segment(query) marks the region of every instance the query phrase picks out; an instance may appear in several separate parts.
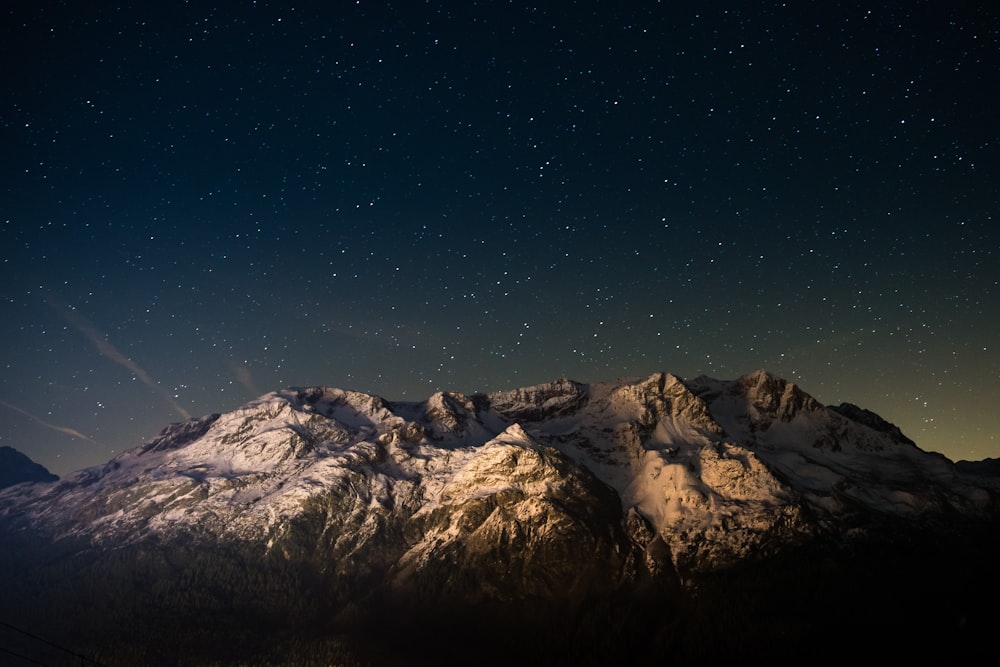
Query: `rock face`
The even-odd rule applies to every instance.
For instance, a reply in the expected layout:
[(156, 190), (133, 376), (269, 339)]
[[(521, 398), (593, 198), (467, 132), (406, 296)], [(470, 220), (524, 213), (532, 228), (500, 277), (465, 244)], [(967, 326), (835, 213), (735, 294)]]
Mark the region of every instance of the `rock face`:
[[(153, 441), (52, 485), (18, 485), (0, 494), (0, 529), (27, 554), (46, 553), (45, 566), (9, 553), (3, 566), (17, 578), (8, 601), (31, 618), (48, 614), (25, 580), (65, 583), (68, 567), (75, 581), (63, 598), (106, 595), (106, 588), (120, 587), (109, 607), (136, 624), (133, 607), (154, 603), (181, 620), (197, 611), (232, 614), (250, 635), (245, 650), (264, 651), (252, 638), (293, 635), (322, 661), (331, 659), (330, 636), (350, 637), (350, 654), (385, 663), (458, 660), (466, 638), (521, 636), (547, 648), (533, 654), (541, 661), (571, 656), (644, 662), (660, 650), (690, 657), (706, 654), (704, 639), (690, 629), (692, 600), (709, 600), (727, 574), (810, 553), (836, 569), (885, 541), (993, 525), (997, 515), (995, 480), (987, 475), (964, 475), (946, 458), (921, 450), (884, 419), (852, 405), (827, 408), (787, 380), (759, 371), (729, 382), (702, 377), (686, 381), (666, 373), (588, 385), (567, 381), (472, 397), (445, 391), (418, 403), (394, 403), (371, 395), (325, 387), (274, 391), (232, 412), (169, 426)], [(744, 652), (773, 647), (770, 634), (739, 625), (726, 633)], [(171, 627), (189, 632), (185, 650), (221, 662), (218, 644), (175, 619)], [(91, 619), (71, 638), (105, 651), (108, 626)], [(781, 625), (789, 649), (816, 629), (793, 632)], [(508, 644), (490, 651), (499, 663), (518, 651)], [(131, 650), (148, 662), (151, 648), (137, 640)], [(386, 624), (392, 624), (396, 648), (384, 647)], [(721, 656), (725, 642), (707, 640)], [(753, 576), (771, 581), (771, 568)]]
[(0, 489), (24, 482), (51, 482), (59, 480), (58, 476), (51, 473), (43, 466), (35, 462), (12, 447), (2, 446), (0, 450)]

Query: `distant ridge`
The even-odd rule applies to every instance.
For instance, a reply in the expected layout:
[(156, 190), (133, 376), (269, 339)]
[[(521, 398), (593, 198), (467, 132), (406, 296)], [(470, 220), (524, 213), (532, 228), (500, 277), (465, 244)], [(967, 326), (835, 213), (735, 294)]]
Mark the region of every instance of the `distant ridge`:
[(51, 473), (43, 466), (33, 461), (28, 457), (14, 448), (7, 446), (0, 446), (0, 489), (24, 482), (51, 482), (58, 481), (59, 477)]

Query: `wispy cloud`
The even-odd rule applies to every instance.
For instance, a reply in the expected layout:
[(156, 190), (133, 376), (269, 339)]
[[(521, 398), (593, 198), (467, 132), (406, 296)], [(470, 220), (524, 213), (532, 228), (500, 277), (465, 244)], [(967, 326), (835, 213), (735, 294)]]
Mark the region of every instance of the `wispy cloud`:
[(69, 323), (89, 340), (103, 356), (127, 369), (137, 378), (146, 385), (161, 394), (181, 417), (186, 420), (192, 417), (174, 398), (170, 392), (156, 383), (148, 373), (114, 346), (104, 334), (74, 309), (61, 304), (50, 298), (49, 302), (66, 318)]
[(237, 381), (245, 388), (255, 395), (260, 393), (255, 384), (250, 370), (246, 364), (235, 360), (230, 360), (229, 363), (231, 370)]
[(95, 444), (100, 445), (96, 440), (81, 433), (75, 429), (57, 425), (50, 423), (35, 415), (21, 408), (0, 399), (0, 405), (25, 416), (46, 428), (69, 436)]

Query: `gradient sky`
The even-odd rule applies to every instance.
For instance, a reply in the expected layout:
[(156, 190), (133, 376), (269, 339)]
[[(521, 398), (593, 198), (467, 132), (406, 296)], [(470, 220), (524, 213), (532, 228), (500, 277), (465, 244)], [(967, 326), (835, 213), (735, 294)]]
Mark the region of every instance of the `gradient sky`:
[(925, 448), (958, 460), (1000, 456), (1000, 145), (1000, 5), (973, 2), (596, 3), (363, 2), (16, 2), (0, 9), (0, 445), (11, 445), (58, 474), (101, 463), (189, 416), (229, 410), (269, 390), (323, 384), (416, 401), (442, 389), (468, 393), (515, 388), (567, 376), (582, 383), (665, 371), (730, 379), (762, 367), (794, 381), (825, 404), (848, 401), (876, 411)]

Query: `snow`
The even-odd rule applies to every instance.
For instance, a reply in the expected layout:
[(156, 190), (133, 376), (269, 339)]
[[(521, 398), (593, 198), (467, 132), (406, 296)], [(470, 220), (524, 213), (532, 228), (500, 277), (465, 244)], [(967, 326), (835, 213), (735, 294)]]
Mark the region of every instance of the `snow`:
[[(378, 397), (335, 388), (293, 388), (267, 394), (215, 420), (200, 437), (135, 448), (100, 466), (48, 485), (22, 485), (0, 492), (0, 513), (23, 513), (60, 531), (91, 536), (94, 540), (131, 539), (193, 528), (274, 545), (276, 532), (317, 498), (337, 497), (366, 516), (359, 531), (378, 531), (377, 516), (395, 512), (417, 519), (511, 490), (527, 499), (518, 512), (544, 512), (544, 504), (532, 503), (568, 483), (566, 475), (585, 470), (619, 494), (623, 512), (635, 510), (669, 546), (676, 559), (690, 553), (743, 554), (779, 522), (806, 522), (804, 509), (833, 516), (855, 501), (876, 511), (903, 516), (987, 504), (990, 494), (959, 476), (949, 462), (820, 406), (790, 383), (759, 372), (730, 382), (701, 377), (688, 381), (659, 372), (650, 376), (585, 385), (566, 380), (474, 398), (442, 391), (421, 402), (389, 403)], [(462, 538), (457, 513), (445, 525), (434, 523), (412, 548), (407, 562), (415, 568), (437, 550)], [(340, 529), (333, 515), (331, 529)]]

